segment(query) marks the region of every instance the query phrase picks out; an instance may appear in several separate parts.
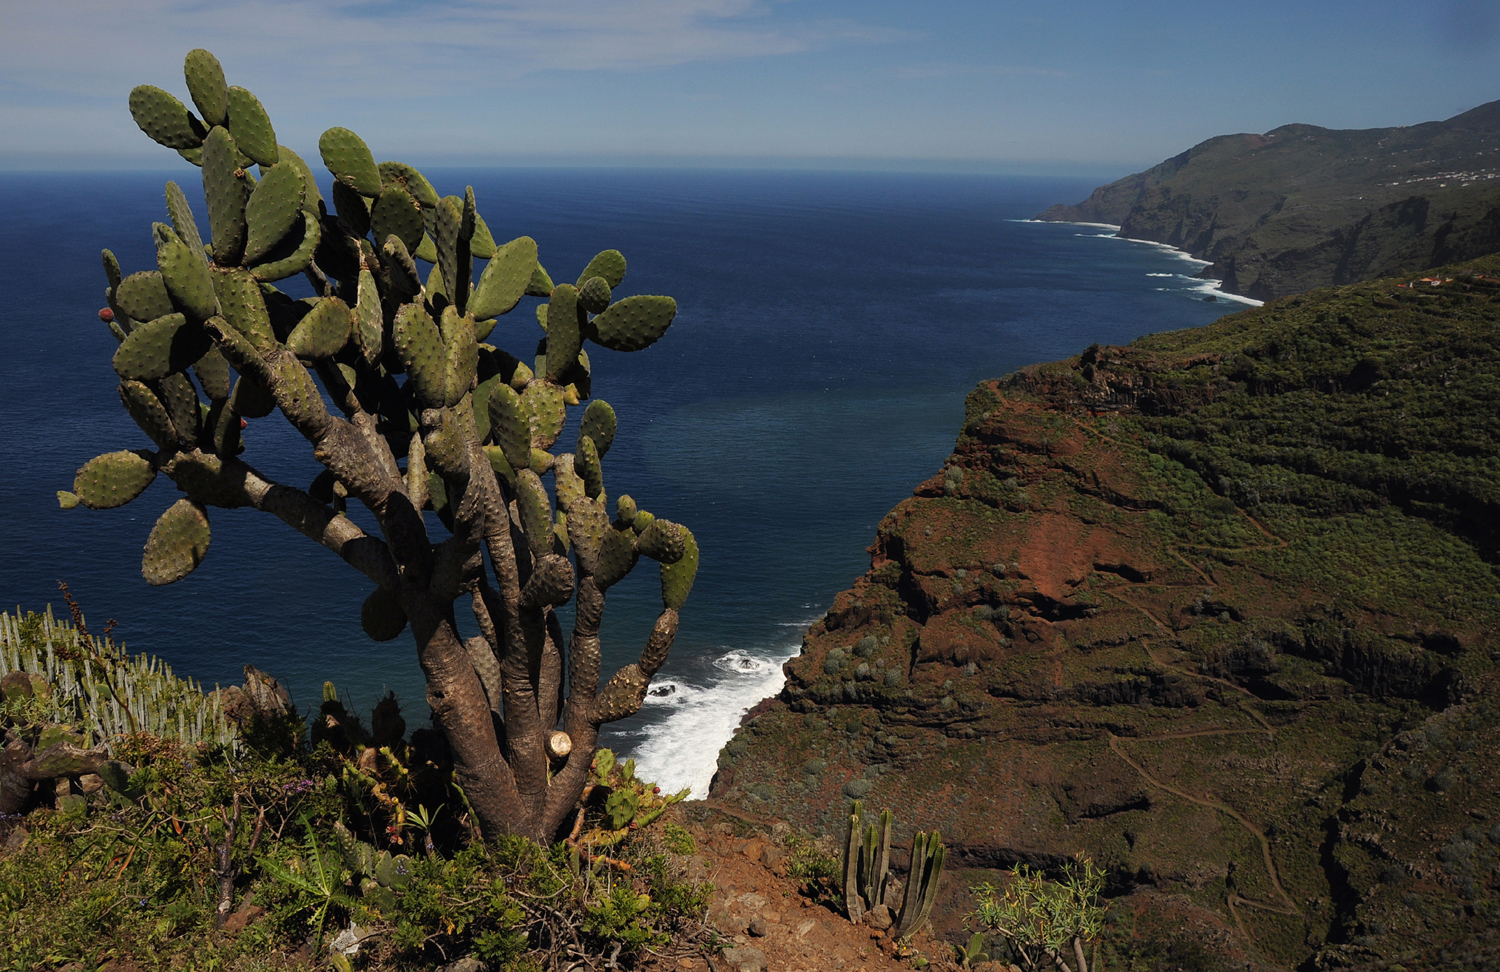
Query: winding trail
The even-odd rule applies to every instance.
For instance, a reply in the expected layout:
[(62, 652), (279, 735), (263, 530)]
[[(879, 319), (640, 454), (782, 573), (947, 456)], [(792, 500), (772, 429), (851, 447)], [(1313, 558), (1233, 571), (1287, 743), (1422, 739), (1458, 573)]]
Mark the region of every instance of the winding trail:
[[(1112, 751), (1135, 770), (1150, 785), (1194, 804), (1212, 809), (1232, 818), (1256, 838), (1261, 848), (1264, 862), (1270, 881), (1284, 904), (1280, 906), (1262, 902), (1255, 902), (1237, 895), (1231, 896), (1247, 906), (1274, 913), (1299, 917), (1303, 916), (1281, 884), (1278, 871), (1273, 860), (1269, 843), (1263, 831), (1237, 810), (1224, 803), (1205, 797), (1197, 796), (1159, 780), (1124, 751), (1119, 737), (1109, 732), (1109, 745)], [(1139, 737), (1143, 742), (1155, 737)]]
[[(1230, 818), (1256, 839), (1261, 849), (1262, 863), (1279, 902), (1250, 900), (1231, 887), (1226, 897), (1227, 907), (1244, 940), (1254, 941), (1240, 912), (1241, 908), (1297, 918), (1304, 917), (1283, 885), (1264, 831), (1238, 810), (1210, 794), (1196, 795), (1158, 778), (1126, 750), (1123, 738), (1108, 732), (1109, 749), (1135, 771), (1148, 786)], [(1234, 735), (1260, 735), (1275, 738), (1276, 730), (1256, 707), (1257, 697), (1250, 690), (1234, 682), (1175, 664), (1157, 655), (1149, 638), (1138, 639), (1149, 661), (1156, 667), (1235, 692), (1241, 699), (1235, 707), (1257, 723), (1258, 727), (1223, 727), (1163, 732), (1149, 736), (1129, 737), (1129, 741), (1146, 742)], [(1277, 536), (1242, 508), (1236, 508), (1268, 543), (1238, 547), (1224, 547), (1186, 543), (1179, 545), (1188, 549), (1231, 553), (1288, 548), (1289, 541)], [(1143, 585), (1129, 584), (1100, 592), (1141, 613), (1162, 636), (1171, 637), (1172, 629), (1143, 605), (1126, 596), (1123, 591)], [(1167, 545), (1167, 552), (1212, 589), (1220, 586), (1209, 574), (1181, 554), (1175, 545)], [(1123, 448), (1126, 443), (1072, 417), (1076, 425), (1105, 441)]]

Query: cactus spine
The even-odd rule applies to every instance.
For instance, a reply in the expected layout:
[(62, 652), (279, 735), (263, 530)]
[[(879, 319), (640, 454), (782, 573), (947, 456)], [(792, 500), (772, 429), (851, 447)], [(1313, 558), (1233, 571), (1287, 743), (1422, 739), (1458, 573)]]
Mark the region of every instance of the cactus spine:
[[(380, 161), (353, 130), (331, 127), (319, 138), (318, 155), (337, 181), (325, 201), (303, 157), (277, 142), (269, 114), (251, 92), (228, 84), (214, 55), (195, 49), (184, 63), (189, 105), (163, 89), (140, 85), (130, 95), (130, 111), (144, 133), (201, 169), (211, 240), (202, 239), (186, 193), (173, 183), (165, 191), (171, 224), (154, 225), (158, 266), (125, 276), (111, 253), (104, 256), (122, 402), (157, 450), (108, 454), (81, 469), (73, 492), (59, 492), (62, 508), (107, 508), (150, 496), (153, 478), (164, 476), (187, 495), (158, 519), (142, 561), (152, 584), (188, 577), (211, 549), (208, 508), (257, 508), (328, 548), (365, 575), (363, 621), (373, 638), (393, 638), (410, 624), (455, 761), (455, 773), (484, 831), (551, 840), (583, 791), (601, 724), (635, 713), (670, 647), (699, 562), (696, 542), (686, 528), (633, 508), (631, 524), (608, 524), (604, 458), (616, 433), (616, 415), (600, 400), (588, 404), (577, 453), (553, 452), (572, 408), (591, 398), (594, 385), (586, 341), (618, 351), (638, 351), (661, 339), (676, 315), (675, 299), (651, 295), (616, 296), (627, 266), (618, 250), (601, 251), (573, 284), (553, 285), (529, 236), (498, 245), (471, 189), (444, 197), (409, 164)], [(639, 658), (600, 684), (603, 591), (632, 570), (642, 555), (658, 562), (664, 607)], [(242, 424), (275, 410), (293, 424), (325, 471), (311, 487), (275, 481), (238, 458), (256, 439)], [(517, 335), (512, 354), (491, 343), (497, 323), (528, 295), (547, 301), (542, 337)], [(471, 605), (481, 636), (465, 640), (452, 618), (459, 597)], [(554, 767), (545, 740), (558, 729), (574, 740), (572, 752)], [(365, 505), (381, 527), (368, 535), (343, 513), (352, 502)], [(272, 283), (302, 276), (313, 286), (312, 298), (298, 301)], [(573, 636), (565, 641), (552, 612), (573, 601)], [(426, 509), (453, 535), (431, 538)]]

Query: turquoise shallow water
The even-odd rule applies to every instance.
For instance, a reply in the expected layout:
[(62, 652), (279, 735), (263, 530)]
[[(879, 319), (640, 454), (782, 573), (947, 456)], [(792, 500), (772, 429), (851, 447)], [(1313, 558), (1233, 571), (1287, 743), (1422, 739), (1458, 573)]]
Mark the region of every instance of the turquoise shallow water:
[[(1101, 228), (1022, 221), (1053, 202), (1082, 198), (1093, 187), (1078, 180), (871, 174), (560, 170), (429, 171), (442, 193), (472, 185), (495, 236), (532, 235), (555, 278), (570, 280), (598, 249), (621, 248), (631, 266), (620, 293), (667, 293), (680, 301), (677, 322), (659, 345), (631, 356), (593, 350), (595, 392), (617, 407), (622, 423), (608, 462), (608, 489), (695, 530), (704, 559), (675, 650), (644, 712), (614, 727), (612, 744), (641, 756), (644, 770), (672, 786), (705, 786), (717, 751), (745, 708), (778, 687), (780, 661), (796, 650), (802, 631), (869, 564), (865, 549), (884, 513), (941, 465), (958, 430), (964, 395), (978, 380), (1155, 331), (1202, 325), (1242, 305), (1206, 301), (1196, 264), (1160, 247), (1110, 239)], [(379, 646), (365, 638), (357, 620), (367, 582), (330, 553), (255, 511), (214, 511), (211, 552), (193, 576), (168, 588), (149, 588), (139, 576), (139, 551), (156, 516), (178, 495), (165, 479), (123, 510), (60, 512), (54, 498), (84, 461), (102, 452), (148, 444), (118, 405), (109, 360), (115, 343), (95, 316), (104, 288), (98, 248), (114, 248), (128, 272), (151, 267), (150, 221), (163, 218), (162, 184), (169, 177), (190, 185), (195, 169), (103, 175), (0, 174), (0, 209), (9, 214), (0, 244), (0, 341), (0, 452), (7, 470), (0, 478), (0, 605), (62, 609), (55, 582), (66, 578), (94, 626), (117, 618), (117, 638), (211, 684), (237, 682), (246, 661), (283, 678), (304, 707), (314, 701), (325, 677), (362, 704), (390, 688), (418, 715), (426, 709), (410, 636)], [(654, 571), (639, 571), (611, 593), (604, 631), (608, 669), (633, 659), (659, 607)], [(274, 416), (251, 424), (246, 459), (273, 476), (303, 486), (319, 470), (290, 426)], [(529, 298), (490, 339), (527, 358), (539, 337)]]

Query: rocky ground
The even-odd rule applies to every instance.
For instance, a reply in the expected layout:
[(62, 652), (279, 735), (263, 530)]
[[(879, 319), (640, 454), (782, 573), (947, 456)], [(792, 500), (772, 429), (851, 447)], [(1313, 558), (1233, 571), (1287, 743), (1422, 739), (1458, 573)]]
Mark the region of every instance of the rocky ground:
[(1438, 953), (1486, 955), (1485, 937), (1500, 921), (1500, 704), (1496, 704), (1500, 578), (1495, 574), (1500, 385), (1493, 321), (1500, 316), (1493, 267), (1465, 267), (1454, 282), (1423, 293), (1394, 280), (1295, 297), (1200, 328), (1086, 353), (979, 386), (951, 460), (881, 522), (869, 569), (809, 631), (780, 696), (761, 705), (726, 749), (712, 794), (750, 812), (780, 812), (811, 833), (837, 834), (851, 799), (895, 810), (900, 845), (917, 829), (941, 828), (956, 866), (937, 917), (951, 935), (971, 885), (1018, 861), (1054, 870), (1079, 852), (1108, 868), (1114, 903), (1105, 945), (1110, 968), (1446, 967)]
[(908, 945), (899, 947), (886, 921), (884, 929), (849, 922), (828, 893), (809, 893), (808, 881), (792, 876), (796, 837), (787, 822), (717, 806), (712, 800), (684, 804), (676, 815), (693, 835), (700, 851), (692, 861), (696, 879), (709, 881), (715, 886), (707, 919), (725, 947), (718, 954), (667, 955), (644, 966), (654, 970), (704, 970), (710, 972), (883, 972), (910, 971), (919, 955), (935, 969), (954, 968), (952, 947), (923, 930)]

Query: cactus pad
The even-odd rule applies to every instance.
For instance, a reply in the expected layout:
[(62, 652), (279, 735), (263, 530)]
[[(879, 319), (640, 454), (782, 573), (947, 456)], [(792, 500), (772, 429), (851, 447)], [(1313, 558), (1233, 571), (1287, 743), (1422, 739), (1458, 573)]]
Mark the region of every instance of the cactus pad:
[(167, 411), (176, 430), (178, 442), (189, 442), (197, 436), (199, 420), (202, 416), (201, 405), (191, 382), (183, 375), (178, 372), (155, 382), (155, 389)]
[(231, 379), (227, 361), (218, 349), (211, 345), (208, 349), (194, 364), (194, 372), (205, 395), (214, 403), (227, 400), (231, 391)]
[(157, 319), (135, 329), (117, 349), (112, 362), (117, 374), (126, 379), (139, 380), (159, 379), (190, 367), (210, 348), (210, 340), (200, 325), (188, 323), (182, 314), (172, 314)]
[(603, 492), (603, 472), (598, 451), (592, 439), (586, 435), (580, 435), (575, 467), (583, 482), (585, 494), (591, 499), (599, 499)]
[(175, 306), (195, 322), (200, 322), (219, 313), (219, 307), (210, 270), (169, 227), (157, 223), (157, 260), (164, 284)]
[(515, 486), (516, 474), (514, 468), (506, 458), (502, 449), (498, 446), (484, 446), (483, 450), (497, 478), (513, 490)]
[(632, 663), (618, 670), (597, 697), (595, 718), (602, 723), (615, 721), (639, 711), (649, 686), (650, 677), (641, 670), (638, 664)]
[(175, 309), (159, 271), (145, 271), (132, 274), (122, 279), (116, 288), (115, 300), (126, 314), (135, 321), (151, 321), (172, 313)]
[(500, 247), (489, 260), (476, 286), (468, 307), (475, 317), (481, 319), (505, 314), (514, 308), (524, 294), (537, 266), (537, 246), (532, 238), (522, 236)]
[(363, 237), (370, 232), (370, 205), (366, 198), (350, 187), (340, 182), (334, 182), (331, 192), (335, 210), (338, 218), (353, 237)]
[(310, 168), (300, 155), (284, 145), (278, 145), (278, 152), (280, 160), (277, 164), (290, 164), (294, 166), (302, 177), (304, 185), (304, 209), (311, 211), (314, 215), (318, 215), (318, 204), (322, 201), (322, 197)]
[(247, 418), (261, 418), (274, 411), (275, 403), (268, 389), (251, 379), (241, 376), (236, 381), (231, 394), (230, 405), (235, 414)]
[(327, 411), (317, 387), (308, 371), (293, 357), (283, 355), (276, 359), (272, 367), (275, 386), (273, 394), (278, 405), (289, 420), (296, 424), (306, 423)]
[(225, 271), (213, 271), (212, 280), (218, 298), (222, 316), (231, 327), (244, 337), (257, 352), (264, 352), (276, 347), (278, 343), (274, 334), (262, 291), (254, 276), (245, 270), (236, 269)]
[(438, 260), (436, 246), (430, 235), (424, 234), (424, 235), (415, 250), (412, 251), (413, 256), (426, 262), (435, 264)]
[(370, 210), (369, 221), (377, 241), (384, 241), (388, 236), (395, 235), (409, 249), (420, 245), (423, 232), (423, 219), (419, 204), (412, 194), (398, 185), (389, 185), (384, 188)]
[(381, 176), (369, 149), (362, 139), (352, 131), (345, 128), (335, 127), (324, 132), (319, 141), (319, 149), (325, 165), (338, 181), (354, 189), (362, 195), (373, 198), (380, 194), (382, 187)]
[(257, 98), (249, 91), (239, 86), (230, 86), (227, 91), (228, 107), (228, 126), (240, 151), (248, 158), (260, 166), (269, 167), (275, 166), (279, 160), (279, 151), (274, 131), (269, 116)]
[(407, 164), (396, 162), (383, 162), (378, 165), (377, 171), (385, 187), (396, 186), (402, 188), (413, 196), (425, 210), (437, 206), (440, 197), (425, 177), (415, 168)]
[(614, 532), (610, 527), (608, 516), (601, 505), (592, 499), (579, 496), (568, 509), (567, 531), (581, 571), (586, 574), (594, 574), (597, 570), (606, 534)]
[(169, 450), (175, 447), (177, 437), (175, 428), (165, 407), (153, 390), (142, 382), (131, 380), (125, 380), (120, 383), (119, 394), (126, 411), (137, 424), (153, 441), (160, 449)]
[(478, 347), (471, 317), (460, 316), (454, 306), (450, 305), (443, 309), (440, 330), (447, 356), (445, 383), (446, 390), (444, 404), (450, 408), (456, 406), (463, 397), (469, 391), (477, 373)]
[(302, 176), (295, 165), (278, 163), (263, 172), (262, 178), (252, 191), (245, 207), (245, 218), (247, 225), (247, 237), (243, 257), (248, 264), (264, 258), (299, 222), (305, 195)]
[(671, 324), (676, 312), (676, 302), (672, 297), (639, 295), (626, 298), (609, 306), (604, 312), (590, 322), (585, 336), (606, 348), (618, 351), (635, 351), (649, 346), (659, 339)]
[(366, 364), (374, 366), (383, 351), (383, 331), (384, 323), (380, 298), (373, 274), (368, 270), (360, 270), (357, 291), (357, 301), (354, 311), (354, 337)]
[(407, 615), (401, 607), (395, 593), (382, 588), (378, 588), (364, 600), (361, 609), (361, 624), (364, 631), (376, 642), (385, 642), (393, 640), (403, 632), (407, 624)]
[(149, 536), (143, 552), (142, 573), (148, 584), (158, 586), (172, 583), (188, 575), (200, 564), (210, 544), (210, 527), (205, 509), (199, 504), (185, 498), (179, 500), (165, 511), (157, 521)]
[(397, 311), (392, 330), (392, 337), (396, 352), (405, 367), (420, 404), (427, 408), (443, 407), (446, 397), (447, 352), (442, 343), (438, 327), (424, 308), (418, 304), (405, 304)]
[(598, 254), (591, 260), (578, 279), (577, 285), (581, 290), (589, 279), (596, 276), (602, 278), (611, 290), (618, 287), (626, 274), (626, 260), (618, 250), (610, 249)]
[(641, 554), (664, 564), (673, 564), (679, 562), (685, 553), (685, 539), (682, 534), (682, 528), (676, 524), (666, 520), (654, 519), (639, 535), (636, 542), (636, 548)]
[(611, 528), (605, 535), (601, 548), (596, 576), (596, 583), (601, 589), (605, 589), (623, 579), (635, 565), (639, 556), (635, 549), (635, 537), (632, 530)]
[(474, 230), (470, 242), (471, 255), (477, 259), (489, 260), (496, 254), (497, 248), (491, 232), (481, 216), (476, 212), (474, 216)]
[(611, 290), (607, 282), (601, 277), (595, 276), (590, 278), (579, 287), (579, 305), (588, 313), (597, 314), (607, 309), (612, 298)]
[(166, 185), (165, 194), (168, 212), (173, 226), (180, 239), (188, 245), (199, 259), (206, 264), (209, 262), (196, 222), (184, 193), (175, 182), (169, 181)]
[(547, 313), (547, 358), (546, 377), (555, 381), (576, 361), (581, 346), (582, 312), (578, 305), (578, 291), (572, 285), (561, 284), (554, 289)]
[(508, 385), (500, 384), (491, 389), (487, 406), (490, 423), (491, 435), (513, 468), (521, 468), (529, 464), (531, 435), (528, 413), (523, 404), (521, 395)]
[(382, 246), (382, 253), (386, 267), (390, 274), (392, 290), (398, 295), (415, 296), (422, 288), (422, 280), (407, 246), (398, 237), (387, 237)]
[(75, 476), (73, 491), (83, 505), (91, 509), (109, 509), (125, 505), (141, 494), (156, 478), (156, 467), (140, 453), (131, 451), (120, 451), (103, 455), (91, 460), (78, 470)]
[(245, 208), (251, 191), (245, 170), (241, 167), (238, 148), (232, 135), (222, 127), (215, 126), (204, 141), (202, 159), (204, 192), (207, 201), (214, 260), (220, 266), (238, 266), (244, 251), (246, 237)]
[(528, 467), (516, 471), (516, 502), (522, 529), (525, 534), (533, 557), (539, 559), (549, 553), (551, 548), (550, 534), (552, 525), (552, 513), (546, 491), (537, 474)]
[(617, 522), (622, 530), (630, 528), (638, 511), (636, 503), (632, 497), (627, 494), (619, 497), (617, 501)]
[(405, 887), (410, 883), (414, 870), (412, 859), (403, 854), (391, 856), (388, 852), (382, 852), (376, 866), (374, 877), (381, 887), (398, 890)]
[(554, 383), (533, 379), (520, 398), (528, 419), (532, 448), (544, 450), (550, 449), (557, 439), (566, 420), (566, 408), (563, 398), (563, 390)]
[(683, 555), (674, 563), (662, 563), (660, 567), (661, 588), (664, 607), (678, 611), (682, 610), (694, 582), (699, 564), (699, 549), (694, 536), (688, 528), (677, 524), (683, 543)]
[(219, 60), (208, 51), (200, 48), (191, 51), (185, 56), (184, 71), (187, 87), (195, 105), (207, 126), (227, 124), (229, 107), (227, 84)]
[(231, 470), (225, 470), (221, 458), (195, 451), (181, 455), (172, 465), (171, 474), (192, 500), (206, 506), (210, 505), (225, 508), (235, 508), (247, 505), (247, 498), (242, 487), (242, 480)]
[(425, 457), (429, 464), (441, 474), (454, 479), (463, 479), (469, 474), (468, 455), (466, 440), (452, 408), (444, 408), (437, 428), (429, 430), (424, 438)]
[(528, 296), (550, 297), (555, 285), (543, 267), (539, 263), (532, 275), (525, 292)]
[(595, 400), (586, 408), (580, 424), (579, 432), (580, 442), (586, 436), (592, 439), (598, 454), (601, 458), (608, 452), (617, 431), (617, 417), (612, 407), (604, 400)]
[(294, 229), (268, 256), (265, 262), (251, 268), (256, 280), (266, 282), (280, 280), (303, 272), (311, 263), (321, 240), (321, 225), (316, 213), (304, 208), (302, 215), (303, 228), (300, 234)]
[(468, 251), (461, 238), (462, 231), (464, 227), (463, 204), (457, 197), (449, 196), (440, 200), (428, 230), (434, 242), (437, 256), (436, 264), (445, 285), (443, 290), (455, 304), (462, 305), (461, 297), (466, 296), (469, 272), (463, 265), (468, 259)]
[(311, 311), (297, 324), (286, 340), (286, 348), (298, 357), (311, 359), (328, 358), (341, 351), (350, 339), (353, 325), (353, 313), (344, 301), (336, 297), (325, 297), (318, 300)]
[(206, 129), (177, 98), (164, 90), (150, 85), (141, 85), (131, 90), (129, 104), (132, 116), (142, 131), (158, 143), (170, 148), (181, 150), (196, 148), (202, 143)]

